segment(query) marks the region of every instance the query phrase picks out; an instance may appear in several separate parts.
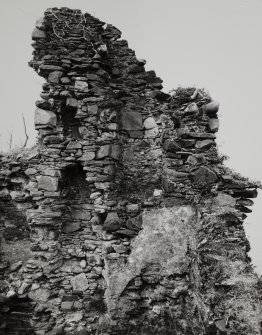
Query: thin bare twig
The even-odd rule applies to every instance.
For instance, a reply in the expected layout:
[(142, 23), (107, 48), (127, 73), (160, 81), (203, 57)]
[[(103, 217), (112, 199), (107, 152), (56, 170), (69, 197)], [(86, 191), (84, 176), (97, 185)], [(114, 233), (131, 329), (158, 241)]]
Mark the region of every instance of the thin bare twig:
[(23, 146), (25, 148), (27, 144), (29, 138), (27, 132), (26, 124), (25, 119), (23, 113), (22, 114), (24, 128), (25, 136), (26, 137), (25, 142)]

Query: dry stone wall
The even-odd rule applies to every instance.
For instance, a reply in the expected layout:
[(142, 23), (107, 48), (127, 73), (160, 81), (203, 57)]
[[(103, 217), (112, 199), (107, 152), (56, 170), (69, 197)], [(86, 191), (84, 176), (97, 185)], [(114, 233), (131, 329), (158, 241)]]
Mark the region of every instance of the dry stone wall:
[(172, 96), (162, 92), (162, 81), (154, 72), (145, 70), (145, 60), (137, 59), (118, 29), (78, 10), (52, 8), (46, 11), (43, 18), (38, 20), (32, 34), (34, 53), (29, 65), (45, 80), (40, 100), (36, 102), (35, 126), (38, 131), (38, 144), (31, 152), (17, 157), (1, 156), (0, 169), (1, 284), (0, 289), (1, 319), (0, 328), (5, 335), (39, 334), (179, 334), (260, 334), (260, 312), (261, 306), (259, 281), (248, 258), (249, 244), (244, 233), (243, 222), (253, 203), (251, 199), (257, 196), (257, 185), (231, 171), (223, 165), (223, 158), (217, 151), (215, 140), (219, 125), (217, 114), (219, 106), (204, 90), (192, 88), (178, 88)]

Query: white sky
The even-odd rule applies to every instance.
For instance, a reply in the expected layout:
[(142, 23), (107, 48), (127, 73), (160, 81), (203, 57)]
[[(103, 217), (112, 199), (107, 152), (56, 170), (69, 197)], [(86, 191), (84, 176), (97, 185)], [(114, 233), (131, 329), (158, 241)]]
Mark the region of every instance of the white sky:
[[(122, 38), (127, 39), (131, 48), (135, 50), (138, 58), (147, 59), (147, 70), (153, 69), (164, 81), (164, 90), (167, 91), (180, 85), (185, 87), (189, 86), (204, 87), (210, 91), (212, 97), (220, 102), (220, 130), (218, 134), (218, 144), (222, 153), (231, 156), (228, 165), (244, 175), (256, 180), (262, 181), (261, 127), (262, 123), (261, 97), (262, 93), (262, 0), (88, 0), (0, 0), (0, 76), (1, 107), (0, 112), (0, 150), (8, 147), (9, 134), (13, 132), (14, 144), (18, 145), (24, 142), (22, 112), (25, 116), (30, 139), (29, 144), (34, 143), (35, 135), (33, 120), (35, 102), (39, 97), (43, 80), (27, 65), (32, 56), (31, 35), (35, 22), (43, 13), (46, 8), (66, 6), (80, 9), (93, 15), (106, 22), (111, 23), (122, 31)], [(255, 202), (252, 214), (248, 216), (245, 226), (252, 247), (251, 256), (258, 272), (262, 275), (262, 224), (260, 220), (262, 216), (262, 192)]]

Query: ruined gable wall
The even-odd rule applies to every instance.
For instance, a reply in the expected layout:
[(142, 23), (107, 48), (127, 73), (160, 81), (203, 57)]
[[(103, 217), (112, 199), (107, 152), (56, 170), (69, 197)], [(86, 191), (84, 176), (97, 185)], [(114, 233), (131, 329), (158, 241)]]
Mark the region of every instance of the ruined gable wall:
[[(259, 299), (256, 276), (253, 272), (247, 253), (249, 246), (243, 227), (243, 221), (256, 194), (257, 186), (233, 173), (224, 166), (216, 148), (215, 135), (218, 129), (218, 105), (202, 90), (178, 88), (173, 96), (163, 93), (161, 81), (153, 71), (145, 71), (145, 61), (137, 59), (118, 29), (77, 10), (53, 8), (46, 11), (43, 19), (39, 20), (32, 35), (34, 51), (30, 65), (46, 80), (40, 100), (36, 102), (35, 123), (39, 139), (36, 152), (15, 161), (10, 158), (1, 158), (1, 205), (3, 209), (1, 228), (4, 233), (2, 259), (2, 329), (7, 333), (64, 334), (157, 334), (216, 334), (259, 334)], [(9, 218), (13, 213), (12, 207), (23, 219), (21, 240), (30, 246), (25, 256), (12, 260), (8, 254)], [(13, 305), (19, 306), (20, 301), (30, 307), (24, 316), (15, 311)], [(19, 316), (21, 323), (20, 328), (15, 326), (13, 316)], [(16, 227), (19, 221), (14, 219), (12, 225)]]

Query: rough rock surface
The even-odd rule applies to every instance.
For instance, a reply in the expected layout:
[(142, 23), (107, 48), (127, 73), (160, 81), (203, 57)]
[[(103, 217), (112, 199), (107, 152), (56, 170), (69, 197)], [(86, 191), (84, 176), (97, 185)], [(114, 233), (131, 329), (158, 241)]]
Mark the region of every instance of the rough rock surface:
[(43, 18), (38, 20), (32, 35), (34, 51), (30, 66), (46, 80), (40, 95), (42, 100), (36, 102), (35, 124), (38, 131), (38, 143), (35, 149), (17, 157), (0, 155), (0, 228), (1, 232), (0, 295), (0, 332), (7, 335), (101, 334), (105, 335), (132, 334), (149, 334), (204, 335), (208, 334), (249, 335), (260, 334), (261, 312), (261, 283), (252, 268), (243, 222), (256, 195), (258, 186), (228, 169), (217, 151), (214, 134), (218, 129), (217, 113), (219, 106), (204, 90), (191, 88), (178, 88), (172, 96), (161, 91), (163, 82), (154, 72), (145, 70), (145, 61), (137, 59), (118, 29), (78, 10), (52, 8), (46, 11)]

